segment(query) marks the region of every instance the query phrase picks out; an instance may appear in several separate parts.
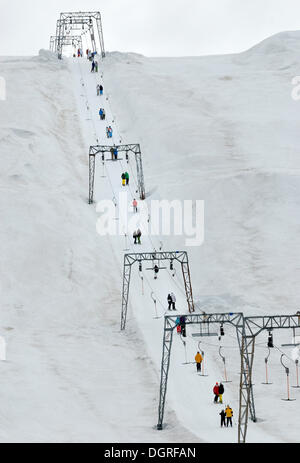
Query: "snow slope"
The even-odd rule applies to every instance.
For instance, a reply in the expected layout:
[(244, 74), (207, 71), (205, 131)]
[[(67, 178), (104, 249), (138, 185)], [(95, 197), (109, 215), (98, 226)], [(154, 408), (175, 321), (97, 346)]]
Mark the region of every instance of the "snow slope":
[[(1, 210), (6, 219), (1, 225), (1, 273), (2, 305), (1, 330), (8, 343), (8, 361), (2, 364), (0, 386), (3, 402), (0, 441), (185, 441), (234, 442), (237, 437), (239, 358), (235, 333), (227, 327), (223, 343), (230, 383), (226, 383), (225, 401), (233, 406), (235, 417), (234, 429), (219, 429), (219, 407), (212, 404), (212, 385), (224, 376), (217, 337), (202, 341), (208, 377), (198, 378), (194, 365), (181, 365), (187, 359), (193, 361), (198, 341), (188, 330), (186, 354), (179, 337), (174, 341), (165, 419), (166, 427), (161, 433), (156, 430), (163, 318), (156, 320), (151, 292), (156, 294), (159, 315), (163, 317), (167, 292), (176, 291), (180, 313), (186, 310), (179, 271), (174, 279), (167, 271), (155, 282), (151, 273), (144, 272), (145, 293), (143, 297), (137, 272), (133, 273), (127, 332), (119, 334), (121, 280), (124, 241), (118, 237), (99, 237), (96, 232), (97, 209), (87, 204), (87, 148), (98, 141), (106, 144), (105, 124), (98, 120), (99, 105), (105, 108), (114, 130), (114, 142), (141, 143), (148, 199), (205, 199), (205, 244), (199, 248), (189, 248), (194, 295), (199, 311), (242, 311), (246, 314), (295, 312), (299, 296), (298, 282), (299, 218), (298, 104), (291, 99), (291, 79), (300, 73), (297, 50), (300, 34), (296, 32), (277, 35), (243, 54), (200, 58), (156, 59), (133, 54), (109, 53), (102, 66), (105, 95), (100, 104), (94, 89), (101, 76), (91, 75), (88, 61), (76, 59), (60, 63), (45, 51), (36, 59), (0, 59), (0, 72), (8, 81), (8, 100), (1, 104), (0, 122), (1, 138)], [(277, 348), (272, 351), (269, 364), (272, 386), (260, 385), (264, 380), (265, 336), (257, 341), (254, 381), (258, 423), (249, 425), (249, 442), (298, 442), (299, 405), (300, 401), (298, 390), (292, 392), (299, 400), (287, 404), (280, 400), (285, 394), (285, 376), (279, 361), (281, 343), (291, 336), (286, 333), (275, 336)], [(104, 179), (101, 163), (97, 165), (95, 199), (110, 199), (121, 191), (120, 176), (125, 166), (120, 162), (117, 166), (107, 163)], [(162, 240), (164, 250), (184, 249), (183, 238), (173, 237), (144, 238), (141, 250), (158, 249)], [(134, 181), (129, 190), (130, 201), (135, 193)], [(296, 382), (291, 360), (291, 383)], [(282, 420), (292, 426), (283, 427)]]

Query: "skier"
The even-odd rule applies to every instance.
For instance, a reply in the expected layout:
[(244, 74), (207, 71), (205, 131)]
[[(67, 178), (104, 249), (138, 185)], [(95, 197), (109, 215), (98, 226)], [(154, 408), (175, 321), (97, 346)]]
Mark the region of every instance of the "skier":
[(170, 295), (172, 299), (172, 308), (174, 312), (176, 309), (176, 298), (173, 292), (170, 294)]
[(141, 244), (141, 239), (142, 233), (140, 229), (139, 230), (138, 228), (137, 233), (138, 244)]
[(92, 62), (92, 67), (91, 72), (94, 72), (95, 70), (95, 61)]
[(102, 118), (104, 121), (106, 118), (106, 116), (105, 109), (103, 109), (103, 113)]
[(183, 337), (186, 337), (186, 320), (185, 316), (181, 316), (180, 319), (181, 333)]
[(103, 110), (101, 107), (99, 111), (100, 120), (103, 120)]
[(216, 383), (213, 389), (213, 392), (215, 396), (214, 399), (214, 403), (217, 403), (218, 402), (219, 392), (219, 387), (218, 383)]
[(98, 84), (96, 88), (97, 94), (98, 97), (100, 94), (100, 85)]
[(114, 159), (114, 149), (112, 146), (110, 150), (111, 154), (111, 158), (113, 162)]
[(133, 209), (136, 214), (138, 211), (137, 207), (138, 205), (137, 201), (136, 200), (135, 198), (133, 201)]
[(95, 72), (98, 73), (98, 61), (95, 61)]
[(223, 427), (225, 427), (226, 423), (225, 418), (226, 418), (226, 414), (224, 410), (222, 410), (221, 413), (218, 414), (221, 416), (221, 427), (225, 426)]
[(134, 244), (137, 244), (137, 232), (135, 231), (133, 232)]
[(114, 160), (118, 160), (118, 151), (116, 147), (113, 149), (114, 159)]
[(104, 90), (102, 85), (100, 85), (100, 93), (101, 97), (103, 94), (103, 90)]
[(106, 127), (106, 132), (107, 138), (111, 138), (112, 134), (111, 136), (111, 128), (110, 127)]
[(222, 398), (222, 397), (224, 393), (224, 387), (222, 383), (220, 383), (219, 388), (219, 403), (223, 404), (221, 403), (223, 403)]
[(87, 49), (86, 51), (87, 59), (89, 55), (89, 49)]
[(172, 298), (170, 294), (169, 293), (167, 298), (168, 304), (168, 310), (171, 310), (172, 302)]
[(201, 372), (201, 364), (203, 360), (203, 358), (199, 351), (198, 351), (195, 357), (196, 364), (197, 370), (197, 372)]
[(78, 58), (81, 56), (80, 49), (78, 49), (77, 54), (78, 54)]
[(130, 179), (128, 172), (125, 172), (126, 185), (129, 185), (129, 177)]
[(180, 334), (181, 332), (180, 317), (177, 317), (175, 322), (177, 329), (177, 333)]
[(121, 176), (122, 180), (122, 186), (125, 186), (126, 184), (126, 178), (124, 172)]
[(230, 407), (228, 404), (225, 410), (227, 421), (226, 426), (228, 427), (230, 422), (230, 424), (232, 428), (232, 423), (233, 411)]

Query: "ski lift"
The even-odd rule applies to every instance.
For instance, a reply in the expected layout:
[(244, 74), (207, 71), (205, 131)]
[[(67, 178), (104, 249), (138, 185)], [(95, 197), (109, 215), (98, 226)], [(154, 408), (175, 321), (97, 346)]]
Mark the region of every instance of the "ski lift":
[(150, 270), (154, 272), (154, 279), (157, 279), (158, 274), (160, 270), (163, 270), (167, 268), (165, 267), (160, 267), (160, 262), (158, 261), (155, 265), (155, 262), (152, 268), (148, 268), (145, 270)]
[(284, 347), (296, 347), (300, 345), (300, 343), (298, 342), (296, 342), (296, 329), (295, 327), (291, 328), (293, 329), (293, 337), (292, 335), (293, 342), (291, 343), (282, 344), (281, 346)]
[(264, 382), (261, 384), (268, 385), (273, 384), (268, 381), (268, 360), (270, 356), (270, 348), (268, 345), (268, 354), (266, 358), (265, 359), (266, 376), (266, 382)]
[(282, 354), (280, 360), (281, 363), (285, 370), (287, 382), (287, 398), (285, 399), (281, 399), (284, 401), (293, 401), (297, 399), (291, 399), (290, 397), (290, 393), (289, 388), (290, 390), (289, 381), (289, 368), (284, 365), (283, 360), (282, 360), (285, 355), (286, 354)]
[(139, 276), (141, 280), (142, 284), (142, 294), (144, 297), (144, 278), (142, 272), (142, 263), (143, 262), (139, 261)]
[(273, 340), (273, 335), (271, 331), (269, 331), (268, 338), (267, 346), (268, 348), (272, 348), (274, 347)]
[(185, 351), (185, 362), (182, 364), (185, 365), (189, 363), (187, 360), (187, 351), (186, 342), (183, 338), (182, 332), (180, 332), (180, 338), (183, 344)]
[(174, 267), (174, 263), (172, 259), (170, 262), (170, 270), (172, 273), (172, 277), (175, 277), (176, 273), (176, 269)]
[(154, 303), (155, 308), (155, 312), (156, 316), (152, 318), (157, 319), (158, 319), (162, 318), (158, 316), (157, 309), (157, 302), (155, 297), (154, 296), (154, 292), (152, 292), (151, 295), (151, 297)]
[(222, 323), (220, 327), (219, 342), (221, 339), (225, 334), (223, 325)]
[(300, 388), (299, 381), (299, 360), (297, 359), (295, 360), (296, 372), (296, 376), (297, 382), (296, 386), (291, 386), (294, 388)]
[(227, 379), (226, 362), (225, 356), (222, 355), (221, 351), (223, 347), (221, 345), (219, 349), (219, 354), (223, 362), (224, 366), (224, 373), (225, 381), (222, 382), (229, 383), (227, 382), (232, 382)]
[(206, 315), (204, 315), (202, 324), (201, 322), (200, 325), (200, 329), (199, 333), (192, 333), (192, 336), (196, 337), (209, 336), (218, 336), (218, 333), (214, 332), (210, 332), (210, 321), (208, 320)]

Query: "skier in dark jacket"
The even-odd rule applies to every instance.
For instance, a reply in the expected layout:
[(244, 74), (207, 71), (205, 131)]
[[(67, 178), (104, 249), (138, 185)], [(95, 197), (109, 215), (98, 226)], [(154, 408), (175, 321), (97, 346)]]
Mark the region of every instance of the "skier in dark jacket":
[(218, 414), (221, 416), (221, 427), (226, 426), (226, 414), (224, 410), (222, 410), (221, 413)]
[(141, 244), (141, 239), (142, 233), (140, 229), (138, 229), (136, 233), (137, 233), (137, 236), (138, 244)]
[(167, 298), (168, 304), (168, 310), (171, 310), (172, 302), (172, 298), (170, 294), (169, 293)]
[(222, 383), (220, 383), (219, 388), (219, 403), (221, 403), (222, 405), (223, 401), (223, 397), (222, 397), (224, 393), (224, 387)]
[(183, 337), (186, 337), (186, 318), (185, 316), (181, 316), (180, 319), (181, 333)]

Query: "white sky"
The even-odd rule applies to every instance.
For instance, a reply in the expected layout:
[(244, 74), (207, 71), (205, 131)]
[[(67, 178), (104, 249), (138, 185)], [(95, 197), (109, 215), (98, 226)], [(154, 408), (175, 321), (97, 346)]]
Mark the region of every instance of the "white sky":
[(49, 36), (55, 34), (56, 21), (61, 11), (97, 10), (102, 14), (105, 48), (109, 51), (129, 51), (141, 53), (147, 56), (191, 56), (210, 54), (219, 54), (243, 51), (272, 34), (287, 30), (297, 30), (300, 26), (300, 0), (122, 0), (0, 0), (0, 55), (28, 55), (37, 54), (40, 48), (49, 48)]

